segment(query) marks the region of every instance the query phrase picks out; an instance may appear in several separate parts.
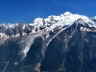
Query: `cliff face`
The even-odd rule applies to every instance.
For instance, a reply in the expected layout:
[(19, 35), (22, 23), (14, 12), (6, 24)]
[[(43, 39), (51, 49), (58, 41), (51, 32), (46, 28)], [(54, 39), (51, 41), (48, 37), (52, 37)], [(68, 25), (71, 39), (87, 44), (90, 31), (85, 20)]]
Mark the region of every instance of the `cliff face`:
[(2, 24), (0, 26), (0, 72), (40, 72), (38, 71), (44, 72), (42, 71), (49, 72), (95, 72), (96, 70), (95, 68), (96, 62), (95, 63), (96, 57), (96, 49), (95, 51), (96, 45), (95, 46), (96, 40), (96, 25), (95, 21), (85, 16), (69, 13), (71, 12), (66, 12), (63, 16), (62, 14), (59, 16), (49, 16), (49, 17), (44, 19), (42, 18), (38, 18), (34, 20), (34, 23), (30, 24), (8, 24), (10, 25)]
[[(75, 30), (74, 27), (74, 26), (71, 27), (63, 31), (54, 39), (53, 40), (49, 45), (47, 49), (47, 52), (44, 54), (46, 54), (45, 58), (42, 63), (42, 70), (44, 69), (46, 71), (52, 72), (50, 71), (57, 72), (55, 71), (62, 72), (71, 72), (69, 71), (74, 72), (91, 72), (91, 71), (95, 72), (96, 71), (95, 67), (96, 63), (95, 61), (96, 59), (95, 55), (96, 51), (95, 47), (96, 49), (95, 41), (96, 43), (96, 32), (90, 31), (91, 32), (84, 30), (86, 31), (82, 30), (84, 31), (79, 30), (83, 27), (82, 26), (76, 27), (75, 26)], [(69, 30), (74, 29), (74, 30), (71, 31), (75, 31), (73, 33)]]

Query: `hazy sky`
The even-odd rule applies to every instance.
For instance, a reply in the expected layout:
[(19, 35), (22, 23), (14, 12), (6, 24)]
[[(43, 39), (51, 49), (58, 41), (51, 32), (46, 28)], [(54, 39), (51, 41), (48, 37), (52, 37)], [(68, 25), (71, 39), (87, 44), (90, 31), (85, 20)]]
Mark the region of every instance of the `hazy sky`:
[(0, 22), (21, 22), (19, 21), (24, 22), (29, 22), (33, 19), (37, 17), (44, 17), (42, 16), (47, 17), (49, 15), (57, 15), (65, 12), (66, 11), (70, 11), (74, 13), (84, 14), (85, 15), (92, 16), (96, 15), (96, 0), (91, 1), (93, 0), (0, 0)]

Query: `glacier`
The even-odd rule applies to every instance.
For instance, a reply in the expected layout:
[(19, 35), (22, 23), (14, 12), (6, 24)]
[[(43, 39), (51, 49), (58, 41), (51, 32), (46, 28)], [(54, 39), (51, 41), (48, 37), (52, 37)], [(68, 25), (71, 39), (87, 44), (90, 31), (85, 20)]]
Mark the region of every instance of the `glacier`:
[(0, 72), (96, 72), (95, 66), (96, 64), (95, 59), (96, 61), (96, 44), (95, 46), (96, 40), (96, 18), (94, 17), (90, 17), (82, 15), (69, 12), (66, 12), (59, 15), (53, 15), (49, 16), (46, 18), (38, 18), (34, 19), (32, 23), (26, 24), (22, 24), (18, 23), (14, 24), (9, 23), (7, 24), (0, 24)]

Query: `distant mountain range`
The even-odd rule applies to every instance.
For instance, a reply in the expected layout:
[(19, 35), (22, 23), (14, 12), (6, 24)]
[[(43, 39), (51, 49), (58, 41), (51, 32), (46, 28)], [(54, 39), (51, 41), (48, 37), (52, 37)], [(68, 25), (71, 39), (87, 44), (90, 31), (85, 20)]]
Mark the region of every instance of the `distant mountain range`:
[(66, 13), (59, 15), (61, 16), (56, 16), (52, 15), (47, 17), (49, 18), (38, 18), (34, 19), (33, 23), (27, 24), (18, 24), (20, 23), (14, 24), (9, 24), (11, 23), (7, 24), (0, 24), (0, 35), (1, 37), (5, 35), (7, 36), (4, 36), (8, 38), (12, 36), (15, 37), (15, 36), (18, 37), (16, 36), (26, 35), (28, 33), (34, 33), (44, 30), (49, 31), (53, 31), (57, 28), (62, 29), (62, 27), (70, 26), (75, 22), (85, 22), (82, 24), (87, 25), (90, 27), (95, 27), (96, 26), (95, 21), (96, 23), (95, 18), (96, 17), (90, 18), (89, 17), (77, 14), (73, 14), (69, 12), (64, 12)]

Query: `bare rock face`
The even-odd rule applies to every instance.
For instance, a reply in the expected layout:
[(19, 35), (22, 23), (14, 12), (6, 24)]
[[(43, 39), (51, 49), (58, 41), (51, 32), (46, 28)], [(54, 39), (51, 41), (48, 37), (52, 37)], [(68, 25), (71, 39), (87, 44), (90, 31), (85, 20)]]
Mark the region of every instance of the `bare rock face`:
[(30, 24), (11, 24), (5, 25), (7, 24), (1, 24), (0, 27), (0, 72), (96, 72), (95, 66), (96, 64), (95, 60), (96, 60), (96, 37), (96, 23), (91, 19), (85, 16), (76, 14), (73, 14), (69, 12), (65, 12), (67, 13), (62, 14), (59, 16), (50, 16), (47, 18), (38, 18), (34, 20), (34, 23)]

